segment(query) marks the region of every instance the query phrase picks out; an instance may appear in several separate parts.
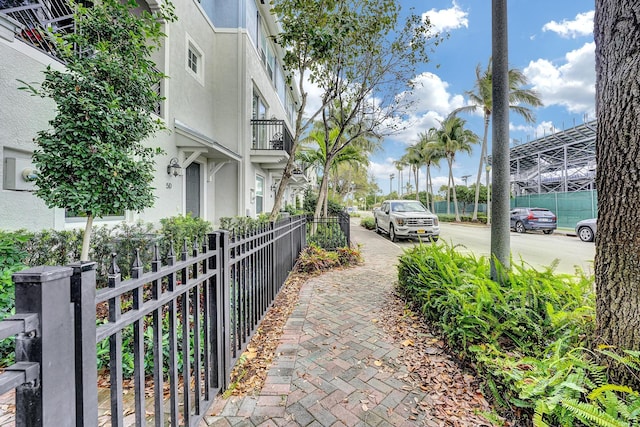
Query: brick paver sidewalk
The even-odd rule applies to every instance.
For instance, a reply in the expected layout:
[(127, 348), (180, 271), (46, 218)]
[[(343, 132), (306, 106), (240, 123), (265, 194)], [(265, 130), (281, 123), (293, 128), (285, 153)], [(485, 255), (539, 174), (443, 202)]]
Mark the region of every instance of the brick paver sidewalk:
[(333, 271), (311, 279), (302, 286), (299, 303), (286, 325), (284, 334), (263, 388), (259, 396), (223, 399), (219, 397), (211, 413), (202, 424), (210, 426), (391, 426), (424, 425), (416, 414), (416, 406), (426, 397), (420, 389), (416, 390), (401, 379), (407, 375), (406, 366), (397, 364), (396, 359), (400, 351), (400, 344), (394, 345), (377, 322), (385, 298), (397, 278), (397, 260), (402, 251), (398, 246), (362, 228), (353, 221), (352, 226), (352, 239), (363, 246), (364, 265), (342, 271)]

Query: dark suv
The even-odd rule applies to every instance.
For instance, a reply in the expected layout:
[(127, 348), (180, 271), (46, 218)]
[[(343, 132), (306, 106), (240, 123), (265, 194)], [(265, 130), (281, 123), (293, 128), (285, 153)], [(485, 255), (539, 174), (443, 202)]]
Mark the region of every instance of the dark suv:
[(523, 233), (529, 230), (540, 230), (547, 234), (551, 234), (557, 227), (557, 219), (555, 214), (549, 210), (544, 208), (514, 208), (510, 213), (510, 228), (519, 233)]

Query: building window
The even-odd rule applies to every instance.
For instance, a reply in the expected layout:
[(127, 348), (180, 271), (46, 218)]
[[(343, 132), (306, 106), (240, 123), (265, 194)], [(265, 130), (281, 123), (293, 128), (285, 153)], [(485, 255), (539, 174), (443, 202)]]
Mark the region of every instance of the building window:
[(252, 119), (265, 119), (267, 114), (267, 108), (264, 102), (259, 93), (254, 90), (253, 94), (252, 111)]
[(204, 85), (204, 73), (205, 65), (204, 56), (202, 51), (196, 43), (187, 35), (186, 48), (186, 69), (200, 84)]
[(256, 205), (256, 214), (258, 215), (264, 211), (264, 177), (256, 175), (256, 201), (255, 199)]
[(199, 58), (198, 56), (191, 47), (190, 47), (188, 51), (188, 67), (196, 74), (198, 74), (198, 62)]

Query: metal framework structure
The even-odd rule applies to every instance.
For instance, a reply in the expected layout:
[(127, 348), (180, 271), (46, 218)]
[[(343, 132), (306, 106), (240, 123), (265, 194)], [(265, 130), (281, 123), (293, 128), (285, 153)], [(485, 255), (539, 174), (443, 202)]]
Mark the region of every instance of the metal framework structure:
[(595, 186), (596, 166), (595, 149), (596, 121), (591, 121), (573, 127), (569, 129), (556, 132), (523, 144), (514, 146), (510, 150), (510, 178), (513, 194), (517, 196), (528, 194), (537, 194), (555, 192), (571, 192), (587, 190), (593, 190)]

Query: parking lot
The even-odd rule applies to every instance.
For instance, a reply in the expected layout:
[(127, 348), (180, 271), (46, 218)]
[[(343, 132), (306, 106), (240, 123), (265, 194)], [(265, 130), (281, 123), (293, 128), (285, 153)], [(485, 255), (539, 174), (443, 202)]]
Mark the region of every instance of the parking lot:
[[(555, 258), (560, 261), (555, 271), (563, 273), (574, 273), (576, 265), (587, 272), (593, 272), (593, 262), (595, 254), (595, 244), (584, 242), (574, 236), (568, 236), (560, 230), (552, 234), (546, 235), (540, 232), (528, 232), (522, 234), (511, 232), (511, 251), (513, 255), (514, 263), (518, 263), (520, 258), (533, 267), (539, 269), (550, 266)], [(476, 225), (448, 223), (440, 222), (441, 229), (440, 240), (460, 246), (460, 251), (467, 251), (479, 256), (488, 256), (490, 252), (490, 227)], [(409, 240), (396, 243), (402, 247), (409, 247), (417, 242)], [(381, 238), (389, 238), (384, 234)]]

